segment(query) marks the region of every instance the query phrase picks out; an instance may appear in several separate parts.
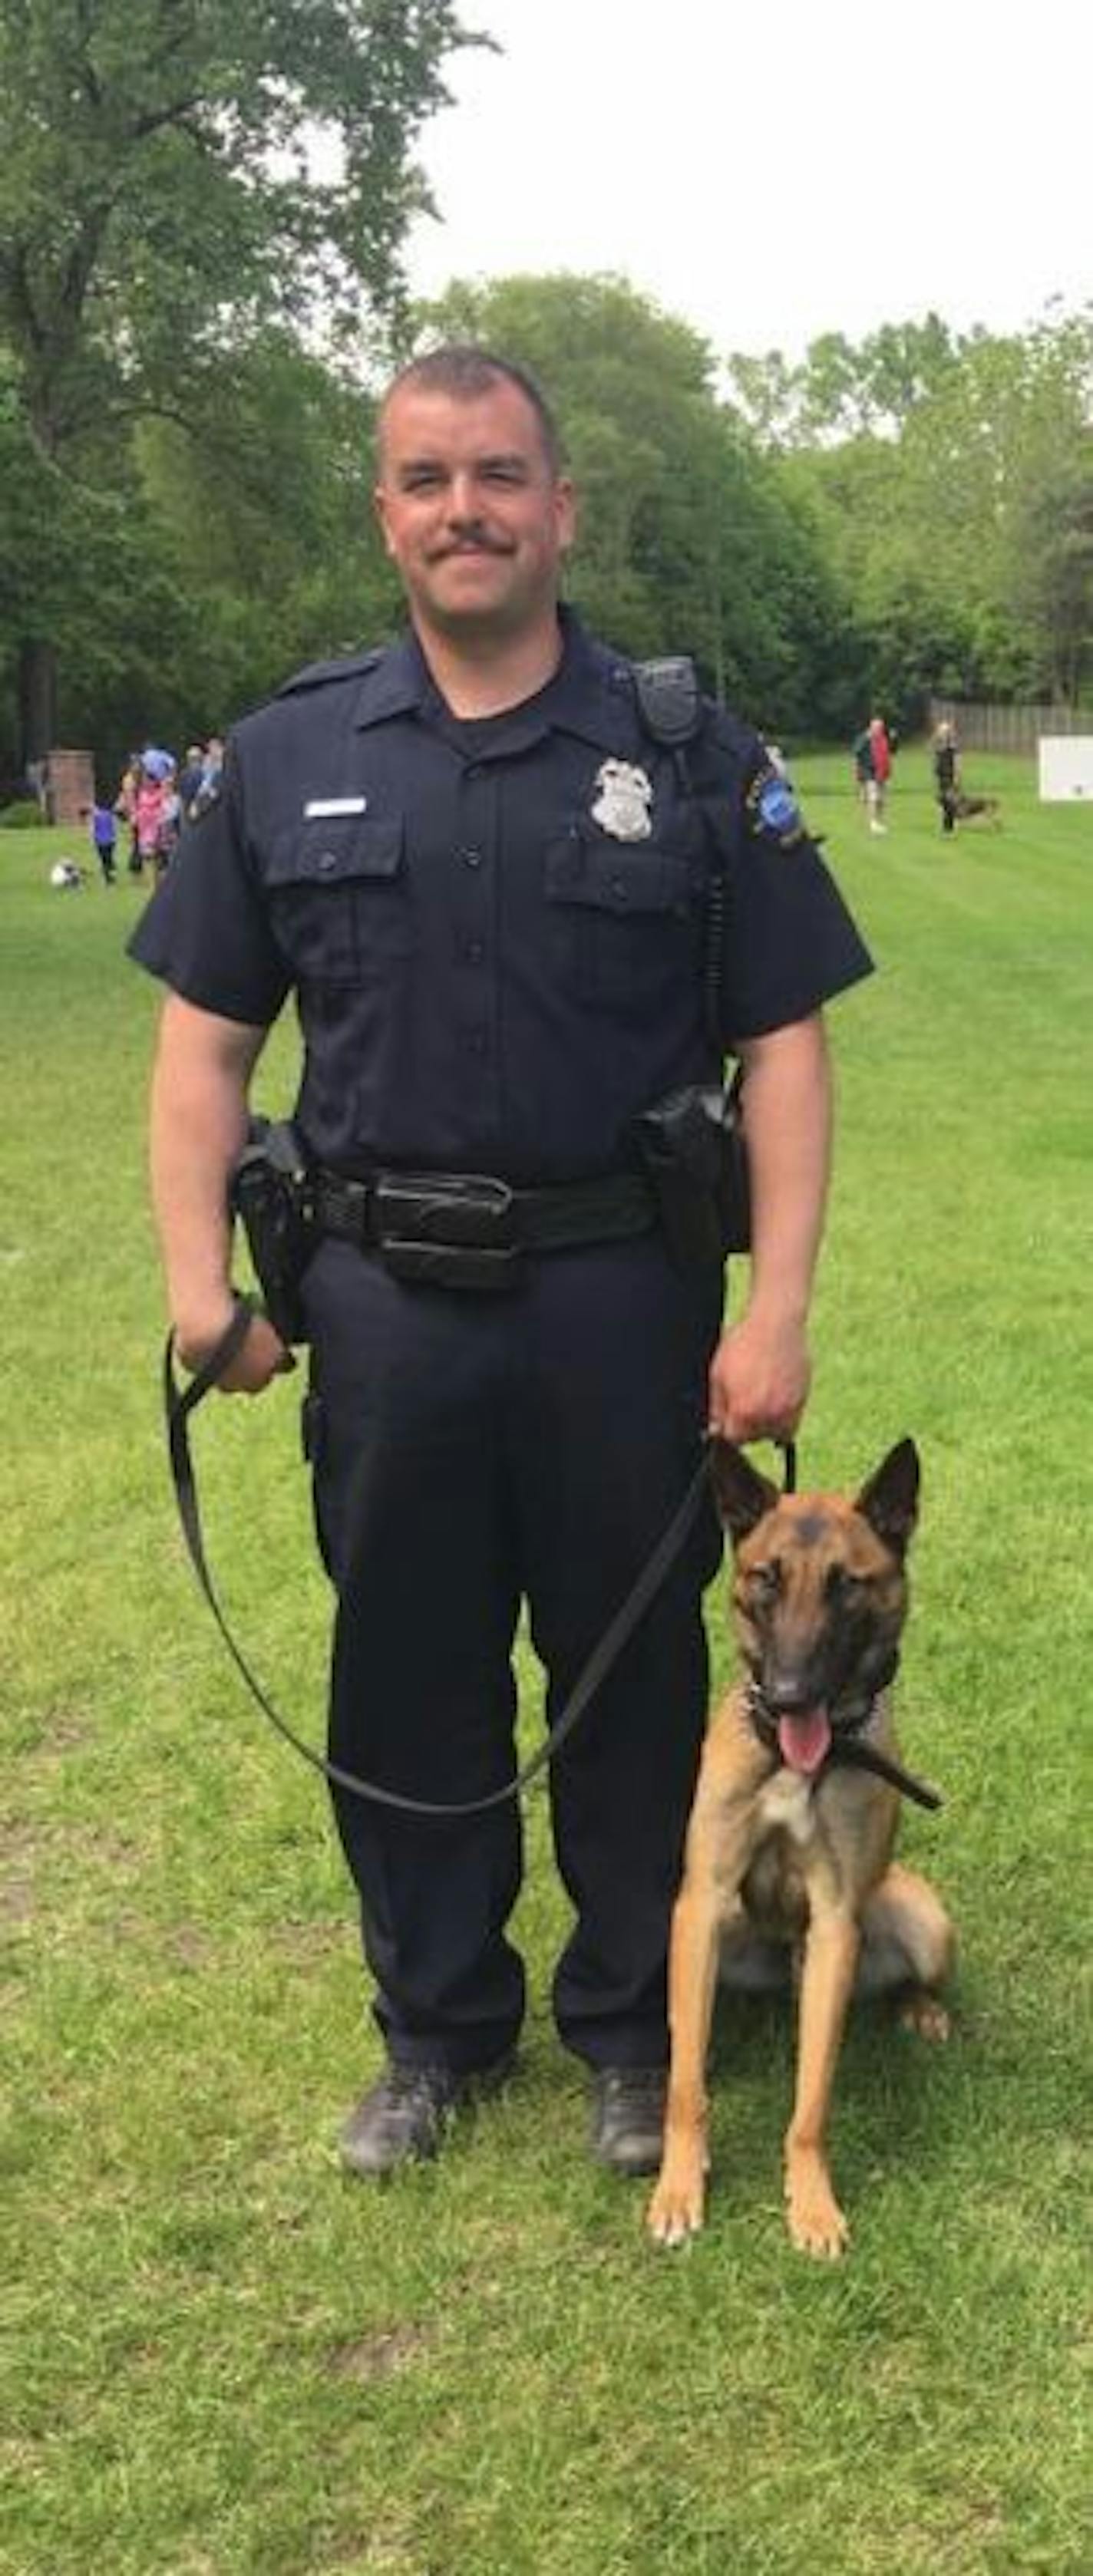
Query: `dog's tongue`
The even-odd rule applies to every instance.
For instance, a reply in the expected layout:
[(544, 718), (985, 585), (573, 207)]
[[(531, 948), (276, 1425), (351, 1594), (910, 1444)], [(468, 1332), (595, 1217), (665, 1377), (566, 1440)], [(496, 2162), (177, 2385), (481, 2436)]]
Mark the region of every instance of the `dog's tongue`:
[(825, 1707), (819, 1706), (798, 1715), (782, 1715), (778, 1721), (778, 1741), (782, 1762), (791, 1770), (808, 1775), (813, 1774), (822, 1764), (831, 1742), (831, 1729)]

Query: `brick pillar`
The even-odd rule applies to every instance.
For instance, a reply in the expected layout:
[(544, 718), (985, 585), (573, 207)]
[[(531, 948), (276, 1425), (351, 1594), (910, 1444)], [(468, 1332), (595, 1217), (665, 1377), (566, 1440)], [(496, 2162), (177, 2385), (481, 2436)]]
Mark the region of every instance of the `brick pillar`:
[(78, 825), (94, 802), (94, 763), (90, 751), (52, 748), (47, 757), (44, 784), (48, 819), (55, 824)]

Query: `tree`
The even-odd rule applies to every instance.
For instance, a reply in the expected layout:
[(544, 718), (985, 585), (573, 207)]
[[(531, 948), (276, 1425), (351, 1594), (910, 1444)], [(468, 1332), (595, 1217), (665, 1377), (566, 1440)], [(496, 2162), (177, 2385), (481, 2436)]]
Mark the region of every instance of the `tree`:
[(1004, 593), (1035, 654), (1038, 686), (1048, 696), (1073, 704), (1079, 700), (1084, 682), (1093, 676), (1093, 306), (1083, 312), (1040, 327), (1027, 346), (1025, 396), (1015, 451), (1003, 555)]
[(789, 492), (812, 513), (825, 563), (850, 609), (865, 697), (878, 700), (906, 727), (919, 720), (928, 693), (962, 696), (1074, 693), (1093, 655), (1093, 590), (1090, 421), (1093, 416), (1093, 313), (1049, 318), (1021, 338), (975, 331), (959, 342), (931, 315), (924, 324), (886, 326), (855, 348), (834, 333), (813, 344), (801, 369), (789, 369), (778, 354), (732, 364), (732, 375)]
[(281, 334), (267, 334), (228, 369), (198, 442), (171, 420), (153, 419), (140, 425), (135, 446), (143, 513), (158, 557), (187, 613), (174, 627), (155, 673), (162, 698), (190, 737), (222, 730), (229, 714), (267, 692), (294, 666), (322, 651), (345, 649), (395, 622), (396, 589), (372, 518), (370, 452), (372, 400)]
[[(120, 442), (135, 418), (157, 412), (198, 427), (227, 355), (274, 325), (295, 336), (324, 330), (331, 344), (362, 345), (361, 304), (374, 327), (398, 315), (404, 293), (398, 254), (411, 216), (426, 200), (410, 153), (423, 120), (446, 100), (440, 72), (448, 55), (468, 42), (447, 0), (269, 0), (8, 0), (0, 22), (0, 342), (9, 352), (25, 435), (44, 465), (65, 468), (90, 531), (99, 493), (115, 484)], [(50, 713), (50, 637), (23, 632), (23, 703), (36, 736)]]
[(962, 344), (932, 311), (922, 321), (883, 325), (857, 345), (835, 331), (812, 340), (800, 365), (793, 368), (777, 350), (758, 358), (734, 352), (727, 367), (744, 412), (764, 441), (784, 447), (847, 442), (864, 435), (896, 435), (918, 406), (938, 391), (958, 363)]

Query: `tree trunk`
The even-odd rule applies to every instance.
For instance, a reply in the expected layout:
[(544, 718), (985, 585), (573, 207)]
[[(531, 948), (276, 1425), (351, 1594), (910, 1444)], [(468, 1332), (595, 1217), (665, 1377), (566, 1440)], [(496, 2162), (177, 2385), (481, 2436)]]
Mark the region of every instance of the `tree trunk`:
[(20, 649), (19, 666), (19, 760), (23, 771), (42, 761), (55, 744), (57, 717), (57, 671), (55, 646), (44, 638), (25, 640)]

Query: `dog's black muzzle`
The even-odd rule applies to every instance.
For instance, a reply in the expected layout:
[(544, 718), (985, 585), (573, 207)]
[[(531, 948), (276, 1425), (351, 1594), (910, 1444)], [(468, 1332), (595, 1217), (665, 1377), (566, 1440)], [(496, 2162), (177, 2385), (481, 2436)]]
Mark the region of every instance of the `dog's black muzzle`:
[(751, 1664), (748, 1692), (748, 1714), (763, 1743), (776, 1746), (779, 1720), (803, 1715), (810, 1709), (824, 1707), (833, 1738), (856, 1736), (866, 1724), (879, 1697), (895, 1678), (899, 1662), (898, 1650), (890, 1645), (859, 1658), (849, 1672), (839, 1658), (839, 1668), (834, 1671), (830, 1660), (819, 1656), (811, 1666), (791, 1673), (761, 1658)]
[(898, 1641), (890, 1634), (878, 1634), (868, 1622), (859, 1621), (856, 1629), (820, 1633), (804, 1653), (774, 1636), (759, 1639), (759, 1652), (748, 1661), (753, 1687), (775, 1724), (780, 1717), (793, 1718), (821, 1705), (826, 1710), (833, 1733), (853, 1732), (864, 1723), (879, 1694), (893, 1679), (899, 1663)]

